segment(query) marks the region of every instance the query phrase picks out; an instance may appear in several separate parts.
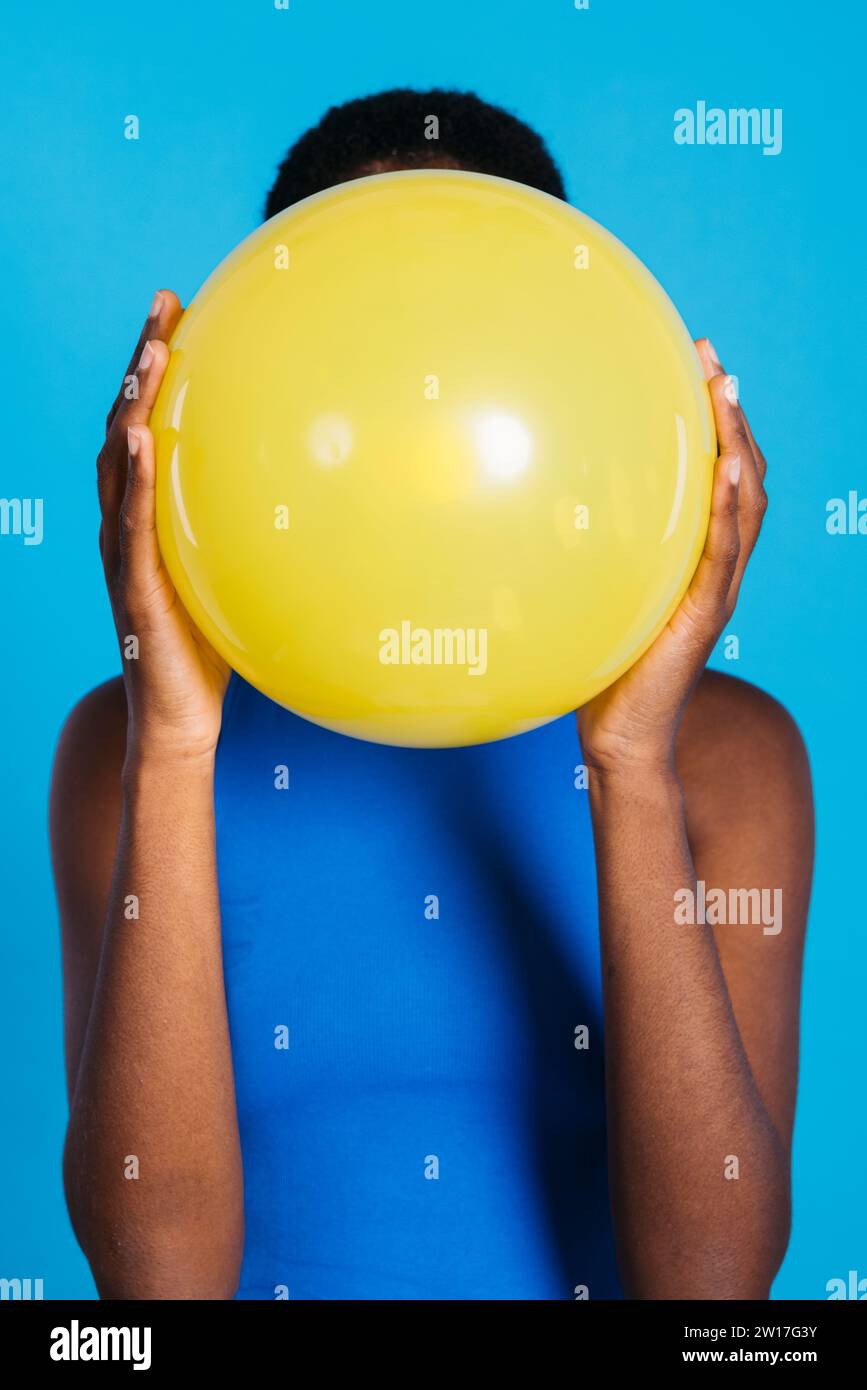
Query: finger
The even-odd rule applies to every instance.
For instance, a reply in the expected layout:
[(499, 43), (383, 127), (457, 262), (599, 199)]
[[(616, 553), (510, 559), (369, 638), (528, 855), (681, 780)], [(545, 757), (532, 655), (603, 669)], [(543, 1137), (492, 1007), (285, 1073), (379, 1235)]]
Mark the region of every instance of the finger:
[(746, 543), (751, 551), (757, 537), (766, 508), (766, 496), (757, 460), (751, 445), (744, 416), (737, 403), (736, 390), (732, 387), (733, 378), (724, 375), (713, 377), (708, 385), (721, 451), (740, 455), (743, 469), (740, 484), (740, 521), (742, 549)]
[(759, 478), (763, 481), (767, 470), (767, 463), (764, 455), (756, 441), (748, 420), (742, 406), (741, 410), (744, 428), (753, 453)]
[[(740, 423), (751, 450), (756, 467), (759, 479), (763, 480), (767, 470), (766, 459), (757, 443), (740, 399), (740, 385), (739, 378), (735, 376), (727, 376), (727, 382), (726, 393), (727, 399), (737, 406), (740, 413)], [(718, 372), (722, 375), (723, 369), (711, 346), (711, 351), (718, 366)]]
[(723, 369), (712, 343), (707, 337), (695, 340), (695, 345), (706, 380), (709, 381), (712, 377), (721, 373)]
[(128, 457), (125, 492), (119, 514), (117, 533), (126, 611), (134, 611), (137, 603), (151, 591), (161, 564), (155, 521), (155, 453), (152, 432), (144, 425), (132, 425), (128, 431)]
[[(745, 417), (739, 405), (739, 387), (737, 378), (726, 374), (710, 339), (697, 339), (695, 344), (708, 386), (711, 392), (715, 420), (721, 452), (727, 448), (742, 449), (746, 447), (752, 452), (752, 443), (748, 433)], [(716, 390), (712, 389), (712, 383), (718, 380), (723, 383)]]
[(109, 441), (115, 433), (123, 450), (127, 446), (126, 432), (132, 424), (147, 424), (171, 354), (164, 340), (150, 338), (144, 345), (133, 375), (137, 386), (130, 398), (122, 402), (115, 415), (109, 433)]
[(723, 372), (718, 372), (708, 379), (708, 388), (711, 397), (720, 453), (728, 452), (752, 455), (752, 448), (745, 427), (743, 413), (740, 408), (738, 398), (738, 384), (736, 378)]
[(738, 454), (722, 453), (717, 460), (713, 483), (709, 524), (704, 549), (684, 600), (672, 620), (673, 626), (686, 621), (692, 629), (692, 634), (704, 647), (711, 647), (716, 640), (720, 624), (725, 614), (729, 592), (739, 559), (740, 537), (738, 514), (742, 461)]
[[(117, 534), (118, 513), (126, 485), (127, 457), (126, 426), (141, 419), (147, 419), (167, 361), (167, 352), (153, 344), (164, 344), (173, 332), (182, 313), (182, 308), (176, 295), (171, 290), (159, 290), (155, 296), (136, 349), (106, 423), (106, 438), (97, 460), (97, 479), (99, 498), (105, 526), (101, 539), (100, 549), (107, 574), (110, 575), (118, 557)], [(141, 404), (143, 399), (147, 405), (145, 411), (134, 411), (131, 418), (124, 419), (121, 428), (115, 428), (119, 418), (129, 407)]]
[(102, 520), (100, 530), (100, 551), (107, 575), (110, 575), (117, 556), (116, 538), (118, 513), (126, 481), (126, 461), (120, 454), (116, 441), (107, 441), (97, 457), (97, 488)]
[(102, 552), (105, 563), (111, 567), (116, 563), (118, 556), (116, 541), (118, 511), (126, 489), (128, 452), (126, 431), (133, 425), (146, 425), (169, 359), (169, 352), (165, 343), (155, 340), (146, 342), (136, 369), (137, 397), (124, 403), (115, 415), (109, 434), (98, 458), (97, 469), (99, 498), (106, 527)]
[(168, 342), (183, 312), (179, 299), (173, 291), (164, 289), (156, 292), (146, 319), (117, 394), (108, 413), (106, 421), (106, 434), (108, 434), (116, 414), (125, 401), (136, 391), (135, 372), (146, 342), (153, 339)]
[(739, 552), (726, 605), (728, 617), (734, 609), (744, 572), (754, 550), (767, 508), (767, 497), (756, 459), (745, 431), (741, 412), (734, 429), (730, 428), (732, 413), (736, 412), (728, 376), (715, 376), (708, 385), (720, 438), (728, 441), (728, 452), (739, 457), (741, 461), (738, 516), (739, 538)]
[[(738, 558), (730, 587), (726, 605), (726, 619), (730, 617), (736, 606), (743, 577), (756, 545), (767, 509), (767, 495), (756, 470), (755, 477), (755, 488), (747, 490), (751, 493), (749, 502), (745, 500), (744, 473), (741, 479), (741, 499), (739, 520), (740, 542)], [(756, 467), (754, 462), (748, 467), (754, 471)]]
[[(716, 376), (724, 374), (724, 369), (715, 348), (707, 337), (694, 341), (707, 382)], [(741, 414), (744, 431), (754, 457), (760, 479), (764, 478), (767, 468), (766, 460), (756, 441), (746, 416), (741, 405)], [(738, 379), (731, 376), (731, 390), (737, 400), (740, 394)]]

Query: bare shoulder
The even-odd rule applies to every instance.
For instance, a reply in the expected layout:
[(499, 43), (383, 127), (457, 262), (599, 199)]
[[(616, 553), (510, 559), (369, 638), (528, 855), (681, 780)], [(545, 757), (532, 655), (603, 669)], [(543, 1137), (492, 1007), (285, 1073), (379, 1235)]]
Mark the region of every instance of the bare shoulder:
[(84, 848), (91, 863), (101, 847), (108, 845), (113, 855), (121, 802), (121, 776), (125, 754), (127, 718), (126, 696), (122, 680), (119, 676), (93, 689), (74, 706), (62, 728), (55, 756), (51, 789), (50, 822), (52, 849), (59, 890), (64, 886), (60, 879), (65, 869), (73, 869)]
[(800, 826), (805, 835), (812, 835), (812, 794), (809, 761), (805, 744), (796, 722), (781, 703), (754, 685), (719, 672), (705, 671), (685, 712), (677, 743), (677, 765), (685, 788), (691, 836), (713, 831), (722, 821), (742, 825), (748, 820), (757, 830), (763, 824), (767, 832), (782, 823)]
[(72, 784), (68, 790), (73, 790), (82, 781), (95, 784), (121, 770), (125, 754), (127, 719), (126, 696), (122, 678), (116, 677), (92, 689), (73, 707), (63, 726), (58, 743), (54, 768), (54, 785), (59, 780)]

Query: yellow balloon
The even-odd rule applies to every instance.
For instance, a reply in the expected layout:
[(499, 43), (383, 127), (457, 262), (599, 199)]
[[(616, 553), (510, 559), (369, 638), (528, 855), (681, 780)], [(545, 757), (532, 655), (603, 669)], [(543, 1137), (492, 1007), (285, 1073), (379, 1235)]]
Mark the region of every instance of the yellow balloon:
[(716, 442), (709, 397), (693, 344), (671, 302), (644, 266), (606, 230), (565, 203), (515, 182), (461, 171), (419, 169), (354, 180), (307, 199), (258, 228), (213, 273), (185, 313), (172, 340), (170, 365), (151, 419), (157, 442), (157, 522), (162, 555), (193, 621), (230, 665), (263, 693), (317, 724), (366, 740), (409, 746), (451, 746), (484, 742), (530, 730), (581, 705), (625, 671), (655, 638), (684, 593), (705, 539)]

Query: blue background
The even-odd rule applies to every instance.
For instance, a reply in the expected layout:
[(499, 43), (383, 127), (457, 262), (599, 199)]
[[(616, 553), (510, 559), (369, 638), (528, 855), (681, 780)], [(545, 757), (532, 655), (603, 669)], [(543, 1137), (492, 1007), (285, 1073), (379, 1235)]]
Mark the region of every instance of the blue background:
[[(769, 460), (770, 514), (731, 630), (740, 637), (740, 661), (714, 663), (769, 690), (792, 710), (810, 746), (818, 811), (818, 859), (806, 958), (800, 1095), (795, 1148), (793, 1236), (774, 1295), (823, 1299), (828, 1278), (867, 1273), (867, 1212), (862, 1194), (867, 1115), (862, 1088), (865, 943), (862, 816), (867, 760), (863, 731), (866, 537), (830, 537), (825, 530), (826, 502), (866, 483), (863, 457), (863, 17), (855, 6), (818, 6), (806, 0), (731, 0), (721, 7), (684, 0), (596, 0), (582, 13), (568, 0), (443, 0), (413, 7), (397, 0), (293, 0), (285, 13), (268, 0), (70, 5), (55, 0), (9, 11), (0, 74), (4, 113), (0, 164), (6, 204), (0, 229), (6, 309), (2, 338), (5, 404), (0, 496), (45, 498), (45, 537), (41, 547), (0, 536), (4, 675), (0, 689), (2, 914), (0, 1090), (5, 1131), (0, 1149), (0, 1276), (45, 1278), (45, 1297), (93, 1297), (93, 1285), (65, 1216), (59, 1166), (65, 1120), (58, 933), (46, 834), (47, 789), (55, 738), (71, 704), (118, 666), (96, 545), (98, 518), (93, 475), (101, 425), (156, 287), (171, 284), (186, 302), (209, 270), (255, 225), (273, 172), (289, 144), (335, 102), (397, 85), (467, 87), (523, 116), (545, 136), (564, 172), (571, 200), (610, 228), (645, 260), (672, 296), (695, 336), (707, 333), (740, 381), (743, 401)], [(758, 147), (676, 147), (672, 113), (701, 99), (710, 105), (783, 107), (783, 152), (766, 158)], [(124, 116), (140, 117), (140, 141), (123, 139)]]

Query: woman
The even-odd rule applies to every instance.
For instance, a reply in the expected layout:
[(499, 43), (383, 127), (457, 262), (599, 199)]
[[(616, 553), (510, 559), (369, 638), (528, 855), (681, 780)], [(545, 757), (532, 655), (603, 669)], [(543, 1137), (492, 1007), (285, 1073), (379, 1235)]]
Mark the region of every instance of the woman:
[[(405, 750), (358, 743), (301, 721), (234, 677), (187, 619), (160, 559), (154, 527), (154, 450), (148, 422), (182, 306), (170, 291), (158, 292), (109, 419), (99, 462), (100, 546), (122, 653), (124, 675), (90, 693), (69, 716), (58, 751), (50, 817), (63, 937), (70, 1120), (64, 1167), (71, 1218), (104, 1298), (766, 1298), (787, 1244), (801, 962), (812, 861), (811, 779), (801, 738), (786, 711), (757, 689), (703, 668), (732, 613), (765, 510), (764, 460), (713, 346), (698, 342), (720, 438), (707, 543), (686, 597), (652, 647), (612, 688), (569, 716), (526, 736), (469, 750)], [(375, 172), (437, 164), (505, 176), (565, 197), (560, 177), (539, 137), (512, 117), (465, 94), (392, 92), (334, 109), (290, 151), (267, 202), (268, 216), (322, 187)], [(764, 889), (783, 913), (722, 924), (687, 909), (707, 888), (738, 904)], [(290, 767), (290, 789), (275, 786), (274, 767)], [(577, 764), (588, 767), (587, 792), (572, 785)], [(436, 145), (425, 138), (431, 113), (440, 119)]]

